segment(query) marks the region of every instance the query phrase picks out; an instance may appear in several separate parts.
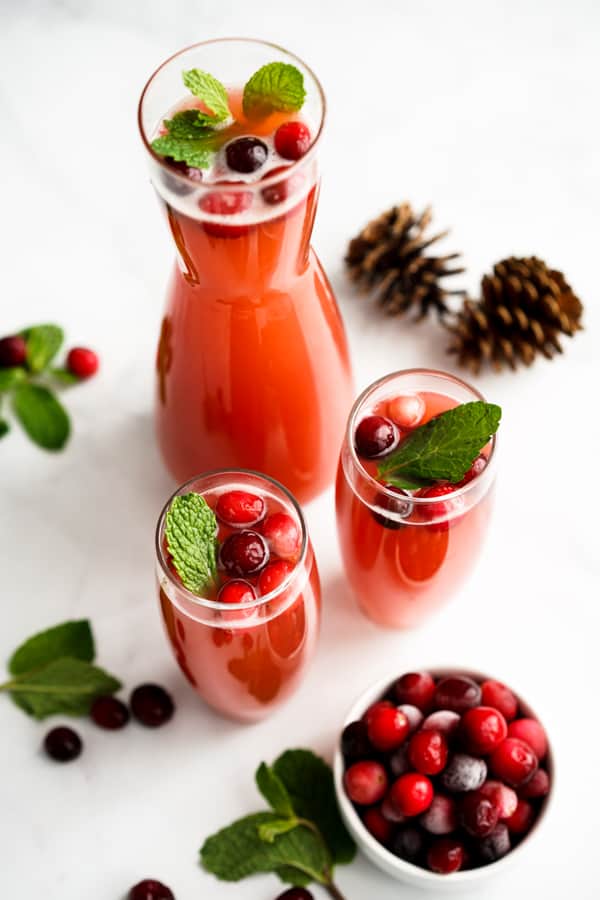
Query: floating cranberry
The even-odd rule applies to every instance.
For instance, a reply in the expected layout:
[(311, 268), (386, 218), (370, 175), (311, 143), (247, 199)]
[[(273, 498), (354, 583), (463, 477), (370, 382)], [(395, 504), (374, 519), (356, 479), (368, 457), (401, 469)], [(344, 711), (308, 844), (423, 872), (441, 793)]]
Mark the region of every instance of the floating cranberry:
[(423, 850), (424, 843), (422, 834), (420, 830), (412, 826), (406, 826), (406, 827), (398, 829), (391, 843), (391, 850), (398, 857), (410, 862), (415, 862), (420, 856)]
[(163, 687), (149, 683), (136, 687), (130, 696), (130, 705), (133, 715), (139, 722), (148, 727), (160, 727), (172, 718), (175, 707), (171, 697)]
[(372, 750), (368, 737), (367, 730), (367, 726), (365, 720), (359, 720), (350, 723), (344, 728), (341, 738), (341, 750), (343, 755), (346, 760), (351, 762), (368, 757)]
[(394, 683), (394, 693), (399, 703), (406, 703), (411, 704), (419, 708), (422, 712), (426, 712), (431, 705), (435, 691), (435, 683), (431, 675), (426, 672), (414, 672), (404, 674)]
[(242, 137), (236, 139), (227, 145), (225, 152), (227, 164), (233, 171), (249, 174), (256, 171), (266, 162), (268, 155), (268, 147), (264, 142), (255, 137)]
[(507, 737), (496, 749), (490, 758), (490, 768), (495, 775), (512, 787), (519, 787), (531, 779), (538, 767), (538, 760), (534, 752), (528, 744), (517, 738)]
[(242, 490), (231, 490), (220, 495), (215, 506), (215, 513), (222, 522), (231, 527), (250, 526), (257, 524), (263, 518), (265, 511), (265, 502), (263, 498), (250, 492)]
[[(261, 192), (263, 199), (268, 205), (277, 205), (284, 202), (288, 197), (292, 179), (288, 178), (284, 178), (262, 189)], [(287, 166), (282, 166), (271, 170), (267, 173), (266, 178), (285, 173), (289, 167)]]
[(539, 760), (543, 760), (547, 753), (548, 747), (548, 743), (545, 731), (539, 722), (532, 718), (522, 718), (511, 722), (508, 728), (508, 733), (509, 737), (518, 738), (528, 744), (534, 752)]
[(486, 763), (482, 760), (463, 753), (456, 753), (450, 759), (441, 776), (441, 783), (447, 790), (453, 793), (472, 791), (476, 790), (482, 786), (486, 779), (487, 773)]
[(274, 143), (277, 153), (285, 159), (292, 160), (297, 160), (304, 156), (310, 147), (311, 139), (310, 131), (304, 123), (296, 121), (283, 123), (275, 132)]
[(0, 368), (7, 368), (21, 366), (25, 364), (26, 358), (26, 343), (23, 337), (17, 335), (13, 336), (6, 336), (0, 340)]
[(490, 834), (497, 825), (499, 817), (499, 810), (493, 801), (478, 790), (466, 794), (460, 805), (460, 820), (466, 831), (474, 837), (483, 838)]
[(273, 554), (285, 559), (293, 558), (300, 552), (301, 536), (300, 529), (296, 521), (289, 515), (285, 513), (274, 513), (266, 518), (261, 528), (261, 532)]
[(420, 709), (413, 705), (409, 704), (401, 704), (398, 708), (403, 712), (407, 719), (409, 724), (409, 734), (413, 733), (419, 729), (424, 720), (424, 716)]
[(245, 576), (256, 573), (262, 570), (269, 560), (269, 551), (265, 540), (258, 532), (250, 530), (245, 530), (232, 534), (226, 539), (221, 548), (220, 555), (221, 564), (230, 575)]
[(388, 516), (380, 512), (372, 510), (372, 514), (376, 522), (386, 528), (393, 530), (399, 530), (407, 523), (401, 519), (406, 519), (411, 515), (414, 505), (411, 501), (410, 496), (405, 490), (390, 484), (385, 485), (388, 491), (392, 491), (396, 496), (392, 497), (381, 492), (376, 495), (375, 502), (378, 508), (382, 508), (400, 517), (400, 520)]
[(128, 900), (175, 900), (174, 895), (170, 889), (162, 883), (153, 879), (146, 879), (133, 886), (128, 895)]
[(521, 797), (529, 799), (537, 799), (545, 796), (549, 793), (550, 787), (550, 781), (548, 773), (543, 768), (536, 771), (531, 780), (521, 787), (519, 792)]
[(436, 730), (441, 732), (448, 739), (456, 732), (461, 722), (461, 718), (459, 714), (450, 710), (439, 710), (426, 717), (422, 725), (422, 730)]
[(258, 584), (259, 594), (264, 595), (276, 590), (290, 577), (294, 570), (294, 566), (289, 562), (281, 559), (268, 563), (259, 576)]
[(514, 790), (500, 782), (491, 780), (485, 782), (479, 790), (480, 794), (491, 800), (494, 805), (498, 808), (498, 815), (501, 820), (510, 818), (516, 809), (518, 801), (518, 797)]
[(227, 216), (237, 214), (242, 212), (249, 208), (252, 202), (252, 194), (248, 191), (237, 191), (215, 190), (202, 196), (199, 206), (203, 211), (212, 215), (218, 215)]
[(223, 603), (234, 604), (251, 602), (256, 599), (256, 595), (253, 586), (247, 581), (240, 579), (233, 579), (223, 585), (219, 591), (217, 598), (218, 602)]
[(405, 816), (410, 817), (419, 815), (427, 810), (433, 799), (433, 787), (429, 778), (417, 773), (408, 773), (399, 777), (392, 786), (390, 793), (392, 802), (397, 811)]
[[(456, 491), (456, 486), (447, 484), (439, 484), (424, 488), (417, 491), (415, 497), (437, 499), (435, 502), (420, 505), (420, 514), (423, 520), (427, 522), (429, 529), (435, 532), (442, 532), (447, 531), (451, 521), (454, 525), (459, 519), (458, 513), (463, 509), (463, 500), (459, 497), (446, 501), (437, 501), (438, 498), (451, 494)], [(433, 519), (440, 521), (428, 521)]]
[(465, 851), (463, 845), (457, 840), (450, 838), (440, 838), (431, 845), (427, 855), (427, 863), (430, 870), (439, 874), (450, 874), (459, 870), (463, 865), (465, 858)]
[(286, 890), (277, 897), (276, 900), (314, 900), (312, 893), (306, 889), (301, 887), (293, 887)]
[(474, 680), (464, 676), (451, 676), (443, 679), (437, 684), (433, 698), (433, 702), (436, 709), (450, 710), (460, 714), (471, 708), (481, 705), (481, 690)]
[(452, 798), (442, 794), (436, 794), (433, 799), (431, 805), (427, 811), (420, 817), (419, 822), (426, 831), (437, 836), (449, 834), (455, 830), (457, 826), (457, 818), (456, 803)]
[(65, 726), (60, 726), (49, 731), (44, 740), (44, 747), (47, 755), (56, 761), (61, 762), (68, 762), (73, 760), (80, 755), (83, 746), (82, 741), (78, 734), (70, 728)]
[(130, 716), (127, 706), (120, 700), (112, 696), (101, 696), (95, 699), (91, 707), (90, 714), (93, 721), (100, 727), (109, 730), (118, 730), (124, 727), (128, 723)]
[(99, 359), (97, 355), (93, 350), (82, 347), (75, 347), (70, 350), (67, 356), (67, 369), (74, 375), (83, 379), (91, 377), (98, 371), (99, 365)]
[(369, 740), (376, 749), (385, 752), (391, 751), (401, 745), (408, 736), (410, 728), (406, 715), (396, 707), (379, 705), (372, 710), (367, 724)]
[(433, 730), (428, 730), (415, 733), (410, 740), (408, 751), (409, 760), (414, 768), (423, 775), (438, 775), (445, 767), (448, 754), (447, 742), (441, 732)]
[(387, 844), (391, 837), (393, 828), (391, 822), (386, 819), (378, 808), (372, 807), (365, 812), (363, 816), (363, 822), (368, 831), (382, 844)]
[(500, 682), (493, 680), (487, 680), (481, 685), (482, 699), (483, 705), (497, 709), (504, 717), (508, 723), (517, 716), (518, 706), (518, 702), (513, 692), (505, 685)]
[(396, 423), (399, 427), (408, 429), (416, 427), (420, 422), (425, 412), (425, 404), (422, 398), (419, 394), (409, 394), (407, 395), (401, 395), (389, 401), (387, 405), (387, 414), (392, 421)]
[(481, 840), (478, 844), (479, 853), (483, 861), (490, 863), (494, 862), (506, 855), (511, 849), (510, 839), (508, 829), (505, 824), (499, 823), (490, 835)]
[(398, 432), (396, 426), (387, 418), (373, 414), (361, 420), (355, 432), (355, 443), (358, 454), (367, 459), (375, 458), (394, 449), (398, 442)]
[(387, 790), (388, 780), (384, 767), (378, 762), (367, 760), (354, 763), (344, 774), (344, 785), (349, 798), (356, 804), (370, 806), (382, 800)]
[(482, 473), (487, 466), (488, 460), (486, 456), (480, 453), (473, 462), (468, 470), (460, 481), (454, 487), (462, 487), (469, 483)]
[(466, 711), (462, 717), (461, 734), (465, 746), (468, 751), (476, 755), (488, 755), (507, 737), (507, 724), (501, 713), (491, 707), (479, 706)]
[(535, 815), (533, 807), (527, 800), (520, 799), (512, 816), (506, 820), (506, 825), (510, 833), (520, 835), (527, 833), (530, 829)]

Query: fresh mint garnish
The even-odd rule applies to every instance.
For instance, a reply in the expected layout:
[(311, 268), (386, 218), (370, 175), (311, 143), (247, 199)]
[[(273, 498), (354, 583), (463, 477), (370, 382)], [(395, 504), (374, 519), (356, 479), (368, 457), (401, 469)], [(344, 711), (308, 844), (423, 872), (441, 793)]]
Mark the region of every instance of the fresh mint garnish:
[(444, 480), (455, 483), (462, 479), (477, 456), (498, 429), (501, 416), (501, 408), (494, 404), (476, 401), (463, 404), (440, 414), (422, 426), (418, 427), (402, 440), (397, 450), (380, 462), (377, 472), (378, 478), (386, 483), (405, 489), (414, 489), (438, 480)]
[(180, 138), (168, 134), (155, 139), (152, 143), (153, 150), (158, 154), (172, 159), (177, 162), (183, 162), (192, 168), (205, 169), (210, 167), (213, 155), (212, 150), (208, 148), (205, 137), (193, 138)]
[(243, 99), (243, 111), (250, 118), (257, 118), (275, 111), (291, 112), (298, 111), (303, 106), (306, 94), (303, 75), (296, 67), (287, 63), (273, 62), (265, 65), (252, 75), (244, 88)]
[(47, 368), (62, 346), (64, 338), (64, 332), (59, 326), (52, 324), (35, 325), (23, 331), (22, 336), (26, 342), (26, 365), (32, 373), (38, 374)]
[(68, 415), (56, 396), (45, 386), (27, 383), (19, 386), (15, 389), (12, 399), (12, 407), (15, 415), (32, 441), (42, 448), (52, 451), (61, 450), (67, 442), (70, 432), (70, 424)]
[(17, 676), (41, 667), (61, 657), (67, 656), (88, 662), (93, 662), (95, 655), (94, 640), (89, 620), (71, 620), (34, 635), (17, 648), (10, 659), (8, 664), (9, 674)]
[(228, 102), (227, 91), (221, 82), (209, 73), (196, 69), (183, 72), (183, 82), (193, 95), (199, 98), (210, 111), (209, 115), (197, 110), (198, 116), (207, 124), (215, 124), (227, 120), (231, 115)]
[(6, 392), (11, 390), (18, 385), (24, 383), (27, 379), (27, 374), (24, 368), (20, 367), (10, 367), (12, 368), (0, 369), (0, 393)]
[(165, 532), (168, 550), (172, 558), (175, 568), (185, 587), (195, 593), (200, 594), (216, 582), (217, 521), (214, 513), (200, 494), (192, 492), (174, 497), (166, 515)]

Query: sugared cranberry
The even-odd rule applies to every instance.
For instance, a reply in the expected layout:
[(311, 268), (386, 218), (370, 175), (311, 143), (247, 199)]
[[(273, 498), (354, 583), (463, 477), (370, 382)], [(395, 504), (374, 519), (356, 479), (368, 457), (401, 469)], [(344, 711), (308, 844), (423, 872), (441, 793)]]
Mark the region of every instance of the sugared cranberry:
[(378, 750), (385, 752), (391, 751), (401, 745), (409, 734), (410, 727), (406, 715), (396, 707), (379, 705), (372, 710), (367, 723), (368, 735), (371, 744)]
[(425, 410), (425, 404), (422, 398), (419, 394), (409, 394), (407, 395), (401, 395), (389, 401), (387, 405), (387, 414), (392, 421), (396, 423), (399, 427), (408, 429), (417, 427), (423, 417)]
[(414, 672), (404, 674), (394, 683), (394, 693), (399, 703), (407, 703), (418, 707), (422, 712), (426, 712), (431, 705), (435, 691), (435, 683), (431, 675), (426, 672)]
[(387, 844), (391, 837), (393, 828), (391, 822), (386, 819), (378, 808), (372, 807), (365, 812), (363, 818), (364, 825), (371, 834), (382, 844)]
[(350, 723), (344, 728), (341, 738), (341, 750), (344, 757), (347, 761), (351, 762), (368, 757), (372, 750), (368, 737), (367, 730), (367, 726), (365, 720), (359, 720)]
[(433, 787), (429, 778), (417, 773), (408, 773), (399, 777), (392, 786), (390, 792), (392, 802), (398, 812), (405, 816), (410, 817), (419, 815), (427, 810), (433, 799)]
[(425, 813), (421, 815), (419, 821), (423, 828), (430, 833), (438, 836), (448, 834), (454, 831), (457, 826), (457, 818), (456, 803), (452, 798), (442, 794), (436, 794), (433, 799), (430, 807)]
[(511, 722), (508, 728), (508, 733), (509, 737), (517, 738), (523, 741), (529, 745), (536, 755), (539, 761), (543, 760), (547, 753), (548, 747), (548, 743), (545, 731), (539, 722), (532, 718), (522, 718)]
[(301, 541), (301, 535), (299, 526), (291, 516), (285, 513), (274, 513), (266, 518), (261, 528), (261, 532), (273, 554), (285, 559), (293, 558), (299, 553)]
[(259, 577), (258, 584), (259, 594), (264, 595), (276, 590), (286, 581), (293, 572), (294, 568), (293, 564), (285, 560), (280, 559), (271, 562), (264, 568)]
[(220, 560), (225, 570), (231, 575), (244, 576), (256, 573), (262, 570), (269, 560), (269, 551), (265, 540), (258, 532), (250, 530), (244, 530), (233, 534), (226, 539), (221, 548), (220, 555)]
[(398, 442), (398, 432), (396, 426), (387, 418), (376, 415), (371, 415), (361, 420), (355, 432), (355, 444), (358, 455), (368, 459), (375, 458), (394, 449)]
[(543, 797), (549, 793), (550, 787), (550, 781), (548, 773), (543, 769), (538, 769), (533, 776), (530, 781), (525, 784), (519, 791), (521, 797), (529, 799), (535, 799)]
[(505, 685), (500, 682), (493, 680), (487, 680), (481, 685), (482, 699), (482, 704), (497, 709), (504, 717), (508, 723), (517, 716), (518, 706), (518, 702), (513, 692)]
[(370, 806), (382, 800), (387, 790), (388, 780), (384, 767), (378, 762), (366, 760), (355, 763), (346, 770), (344, 777), (344, 785), (349, 798), (356, 804)]
[[(385, 484), (387, 490), (393, 492), (394, 496), (392, 497), (382, 492), (378, 493), (375, 500), (377, 507), (386, 510), (386, 514), (372, 510), (372, 514), (376, 522), (386, 528), (392, 530), (398, 530), (406, 524), (405, 520), (411, 515), (414, 505), (411, 501), (410, 496), (407, 492), (400, 488), (390, 484)], [(401, 518), (392, 518), (387, 515), (388, 511)]]
[(516, 809), (512, 816), (506, 820), (506, 825), (510, 833), (515, 834), (522, 835), (526, 833), (530, 830), (535, 815), (533, 807), (527, 800), (519, 799)]
[(82, 741), (78, 734), (73, 730), (65, 726), (60, 726), (49, 731), (44, 740), (44, 747), (47, 755), (56, 761), (63, 762), (68, 762), (73, 760), (79, 756), (82, 750)]
[(407, 719), (409, 724), (409, 735), (418, 730), (424, 721), (424, 716), (420, 709), (413, 705), (409, 704), (401, 704), (398, 708), (403, 712)]
[(450, 874), (457, 871), (462, 867), (465, 857), (465, 851), (463, 845), (457, 840), (450, 838), (440, 838), (430, 846), (427, 856), (427, 863), (430, 870), (439, 874)]
[(410, 862), (415, 862), (421, 855), (423, 848), (423, 836), (420, 830), (412, 826), (408, 826), (398, 829), (392, 840), (390, 849), (398, 857)]
[(20, 366), (24, 365), (26, 358), (26, 343), (23, 337), (17, 335), (13, 336), (6, 336), (0, 340), (0, 368), (7, 368)]
[(512, 787), (519, 787), (531, 779), (538, 767), (538, 760), (534, 752), (528, 744), (518, 738), (508, 737), (496, 748), (490, 758), (490, 768), (495, 775)]
[(265, 511), (265, 502), (263, 498), (250, 492), (242, 490), (231, 490), (220, 495), (215, 506), (216, 516), (224, 523), (232, 527), (238, 527), (243, 526), (248, 527), (256, 524), (263, 518)]
[(450, 759), (441, 776), (441, 783), (447, 790), (453, 793), (473, 791), (481, 787), (487, 778), (487, 764), (482, 760), (463, 753), (455, 753)]
[(485, 782), (479, 790), (480, 794), (491, 800), (494, 805), (498, 808), (498, 815), (500, 820), (509, 819), (517, 808), (518, 798), (514, 790), (501, 782), (491, 780)]
[(460, 714), (471, 708), (481, 705), (481, 690), (474, 680), (464, 676), (451, 676), (443, 679), (436, 685), (433, 701), (435, 708), (453, 711)]
[(460, 805), (460, 819), (463, 826), (468, 833), (475, 837), (482, 838), (490, 834), (497, 825), (499, 817), (499, 809), (491, 799), (477, 790), (466, 794)]
[(448, 739), (456, 732), (460, 724), (461, 718), (459, 714), (450, 710), (439, 710), (427, 716), (422, 724), (422, 730), (438, 730)]
[(292, 160), (297, 160), (304, 156), (310, 147), (311, 139), (310, 131), (304, 123), (296, 121), (283, 123), (275, 132), (274, 143), (277, 153), (285, 159)]
[(128, 895), (128, 900), (175, 900), (174, 894), (165, 884), (153, 879), (146, 879), (133, 886)]
[(476, 755), (488, 755), (507, 737), (507, 724), (501, 713), (491, 707), (479, 706), (466, 711), (462, 717), (461, 734), (464, 745), (469, 752)]
[(175, 707), (172, 699), (165, 689), (158, 685), (149, 683), (138, 686), (132, 693), (130, 699), (130, 705), (133, 715), (139, 722), (148, 727), (159, 727), (169, 721), (173, 715)]
[(490, 835), (478, 842), (478, 850), (482, 860), (488, 863), (494, 862), (506, 855), (511, 850), (510, 839), (508, 829), (504, 823), (499, 823)]
[(462, 487), (469, 483), (483, 472), (487, 465), (488, 461), (487, 457), (481, 453), (473, 462), (468, 470), (460, 481), (454, 487)]
[(423, 775), (438, 775), (445, 767), (448, 754), (447, 742), (441, 732), (433, 730), (428, 730), (415, 733), (410, 740), (408, 751), (409, 760), (414, 768)]
[(439, 484), (420, 489), (414, 495), (419, 498), (430, 498), (437, 501), (420, 505), (419, 512), (423, 521), (427, 522), (428, 528), (434, 532), (443, 532), (448, 530), (450, 523), (457, 524), (459, 515), (463, 508), (464, 504), (462, 497), (456, 497), (451, 500), (441, 501), (436, 499), (456, 492), (456, 486), (447, 484)]
[(122, 728), (128, 723), (130, 716), (128, 708), (123, 702), (112, 696), (100, 696), (94, 700), (90, 710), (90, 715), (92, 719), (98, 726), (108, 730), (117, 730)]
[(410, 763), (408, 757), (408, 745), (404, 744), (398, 748), (389, 756), (388, 761), (389, 766), (393, 774), (397, 777), (404, 774), (410, 770)]
[(293, 887), (286, 890), (277, 897), (276, 900), (314, 900), (312, 893), (306, 889), (301, 887)]
[(268, 148), (264, 142), (255, 137), (242, 137), (236, 139), (227, 145), (225, 152), (227, 164), (233, 171), (249, 174), (256, 171), (266, 162), (268, 155)]
[(93, 350), (82, 347), (74, 347), (69, 352), (67, 356), (67, 369), (74, 375), (83, 379), (91, 377), (98, 371), (99, 365), (99, 359), (97, 355)]

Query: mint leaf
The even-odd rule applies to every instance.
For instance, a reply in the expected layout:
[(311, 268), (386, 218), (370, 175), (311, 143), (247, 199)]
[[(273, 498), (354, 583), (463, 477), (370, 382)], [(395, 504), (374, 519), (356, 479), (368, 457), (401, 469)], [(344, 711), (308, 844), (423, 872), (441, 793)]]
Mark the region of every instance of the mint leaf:
[(256, 118), (277, 111), (293, 112), (299, 110), (303, 105), (306, 94), (303, 75), (295, 66), (287, 63), (274, 62), (265, 65), (252, 75), (244, 88), (243, 99), (243, 110), (247, 116)]
[(255, 775), (256, 784), (264, 797), (275, 812), (282, 816), (290, 817), (294, 816), (294, 810), (288, 793), (281, 779), (275, 774), (274, 770), (263, 762), (259, 767)]
[(10, 367), (12, 368), (0, 369), (0, 393), (11, 390), (16, 386), (23, 383), (28, 379), (25, 370), (20, 367)]
[(59, 384), (66, 387), (81, 383), (81, 378), (68, 370), (63, 368), (52, 368), (48, 371), (51, 378)]
[(43, 371), (57, 354), (64, 340), (64, 332), (59, 326), (52, 324), (43, 324), (25, 329), (22, 334), (26, 342), (26, 363), (31, 372), (36, 373)]
[(227, 91), (221, 82), (208, 73), (197, 69), (193, 69), (183, 72), (183, 81), (185, 85), (194, 95), (200, 99), (210, 111), (212, 115), (208, 116), (198, 111), (205, 121), (211, 123), (222, 122), (231, 116), (228, 101)]
[(88, 662), (92, 662), (95, 655), (94, 640), (89, 620), (71, 620), (63, 623), (33, 635), (16, 649), (10, 659), (8, 665), (9, 672), (13, 675), (17, 676), (45, 665), (59, 658), (67, 656)]
[(198, 110), (190, 109), (175, 114), (173, 118), (164, 120), (163, 125), (168, 131), (170, 136), (178, 138), (191, 139), (206, 139), (208, 145), (209, 139), (213, 140), (216, 132), (205, 125)]
[(430, 482), (438, 480), (446, 480), (454, 483), (460, 481), (474, 460), (498, 429), (501, 416), (501, 408), (494, 404), (477, 401), (460, 405), (443, 413), (411, 432), (400, 444), (396, 451), (382, 461), (378, 467), (378, 479), (402, 488), (414, 480)]
[(277, 819), (271, 822), (260, 825), (258, 831), (260, 839), (269, 843), (273, 842), (277, 836), (288, 832), (299, 825), (298, 821), (294, 816), (293, 818)]
[(9, 691), (14, 702), (29, 714), (38, 719), (42, 719), (55, 714), (78, 716), (87, 714), (94, 699), (99, 695), (112, 694), (121, 687), (121, 683), (103, 670), (80, 659), (65, 657), (50, 662), (41, 668), (25, 673), (0, 686), (0, 690)]
[(210, 168), (213, 153), (207, 146), (205, 138), (190, 139), (177, 137), (168, 134), (155, 139), (151, 145), (153, 150), (159, 155), (172, 158), (173, 160), (186, 163), (190, 167), (201, 169)]
[(4, 419), (0, 419), (0, 439), (1, 439), (10, 431), (10, 427), (8, 423)]
[(217, 521), (215, 515), (206, 502), (199, 494), (192, 492), (174, 497), (166, 516), (165, 531), (168, 549), (176, 569), (185, 587), (195, 593), (200, 593), (216, 581)]
[(14, 412), (26, 432), (33, 442), (44, 449), (56, 451), (63, 448), (68, 439), (70, 431), (70, 422), (66, 412), (58, 400), (50, 390), (43, 386), (31, 384), (24, 384), (17, 387), (13, 395), (12, 402)]

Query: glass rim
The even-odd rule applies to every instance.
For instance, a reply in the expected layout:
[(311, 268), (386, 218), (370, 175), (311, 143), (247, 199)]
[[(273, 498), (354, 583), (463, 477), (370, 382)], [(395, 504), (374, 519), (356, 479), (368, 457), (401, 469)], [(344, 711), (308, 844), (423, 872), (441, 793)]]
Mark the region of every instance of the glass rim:
[[(487, 402), (483, 394), (462, 378), (441, 370), (417, 367), (409, 369), (399, 370), (385, 375), (373, 382), (363, 390), (354, 403), (350, 412), (344, 440), (348, 448), (353, 465), (367, 482), (372, 487), (381, 495), (392, 500), (398, 500), (398, 493), (373, 477), (363, 465), (356, 451), (354, 440), (354, 435), (356, 420), (363, 404), (379, 387), (402, 376), (409, 375), (425, 375), (437, 377), (456, 384), (472, 393), (476, 399)], [(491, 449), (487, 464), (481, 473), (477, 474), (471, 481), (451, 492), (437, 497), (420, 497), (410, 494), (410, 502), (417, 506), (426, 504), (430, 506), (440, 504), (453, 498), (466, 496), (487, 477), (488, 480), (495, 469), (495, 462), (497, 438), (497, 433), (491, 437)]]
[(300, 57), (278, 44), (257, 38), (235, 37), (231, 36), (206, 40), (191, 44), (173, 53), (158, 66), (151, 74), (144, 85), (138, 102), (137, 115), (138, 128), (144, 145), (151, 158), (172, 176), (197, 189), (213, 190), (223, 189), (223, 182), (202, 183), (175, 169), (153, 150), (142, 123), (142, 112), (147, 93), (155, 79), (164, 69), (178, 57), (192, 50), (220, 43), (242, 43), (260, 45), (284, 54), (292, 60), (298, 63), (308, 72), (315, 82), (322, 105), (322, 112), (318, 130), (307, 152), (299, 159), (285, 166), (285, 170), (267, 176), (262, 180), (253, 182), (228, 183), (224, 186), (228, 194), (260, 190), (278, 184), (285, 178), (299, 171), (308, 163), (313, 160), (324, 129), (327, 110), (326, 96), (320, 81), (312, 69)]
[[(261, 472), (250, 469), (226, 469), (207, 470), (179, 485), (164, 505), (159, 515), (155, 532), (155, 544), (156, 560), (163, 574), (179, 594), (192, 603), (214, 611), (242, 611), (255, 609), (274, 601), (286, 591), (304, 567), (308, 550), (308, 532), (301, 508), (295, 497), (285, 486), (275, 479)], [(174, 575), (169, 568), (163, 550), (161, 538), (166, 514), (173, 500), (193, 484), (221, 475), (233, 476), (240, 475), (249, 475), (267, 482), (280, 490), (290, 502), (297, 515), (301, 532), (301, 549), (300, 554), (291, 571), (280, 585), (268, 593), (246, 602), (238, 603), (224, 603), (197, 595), (184, 586)]]

